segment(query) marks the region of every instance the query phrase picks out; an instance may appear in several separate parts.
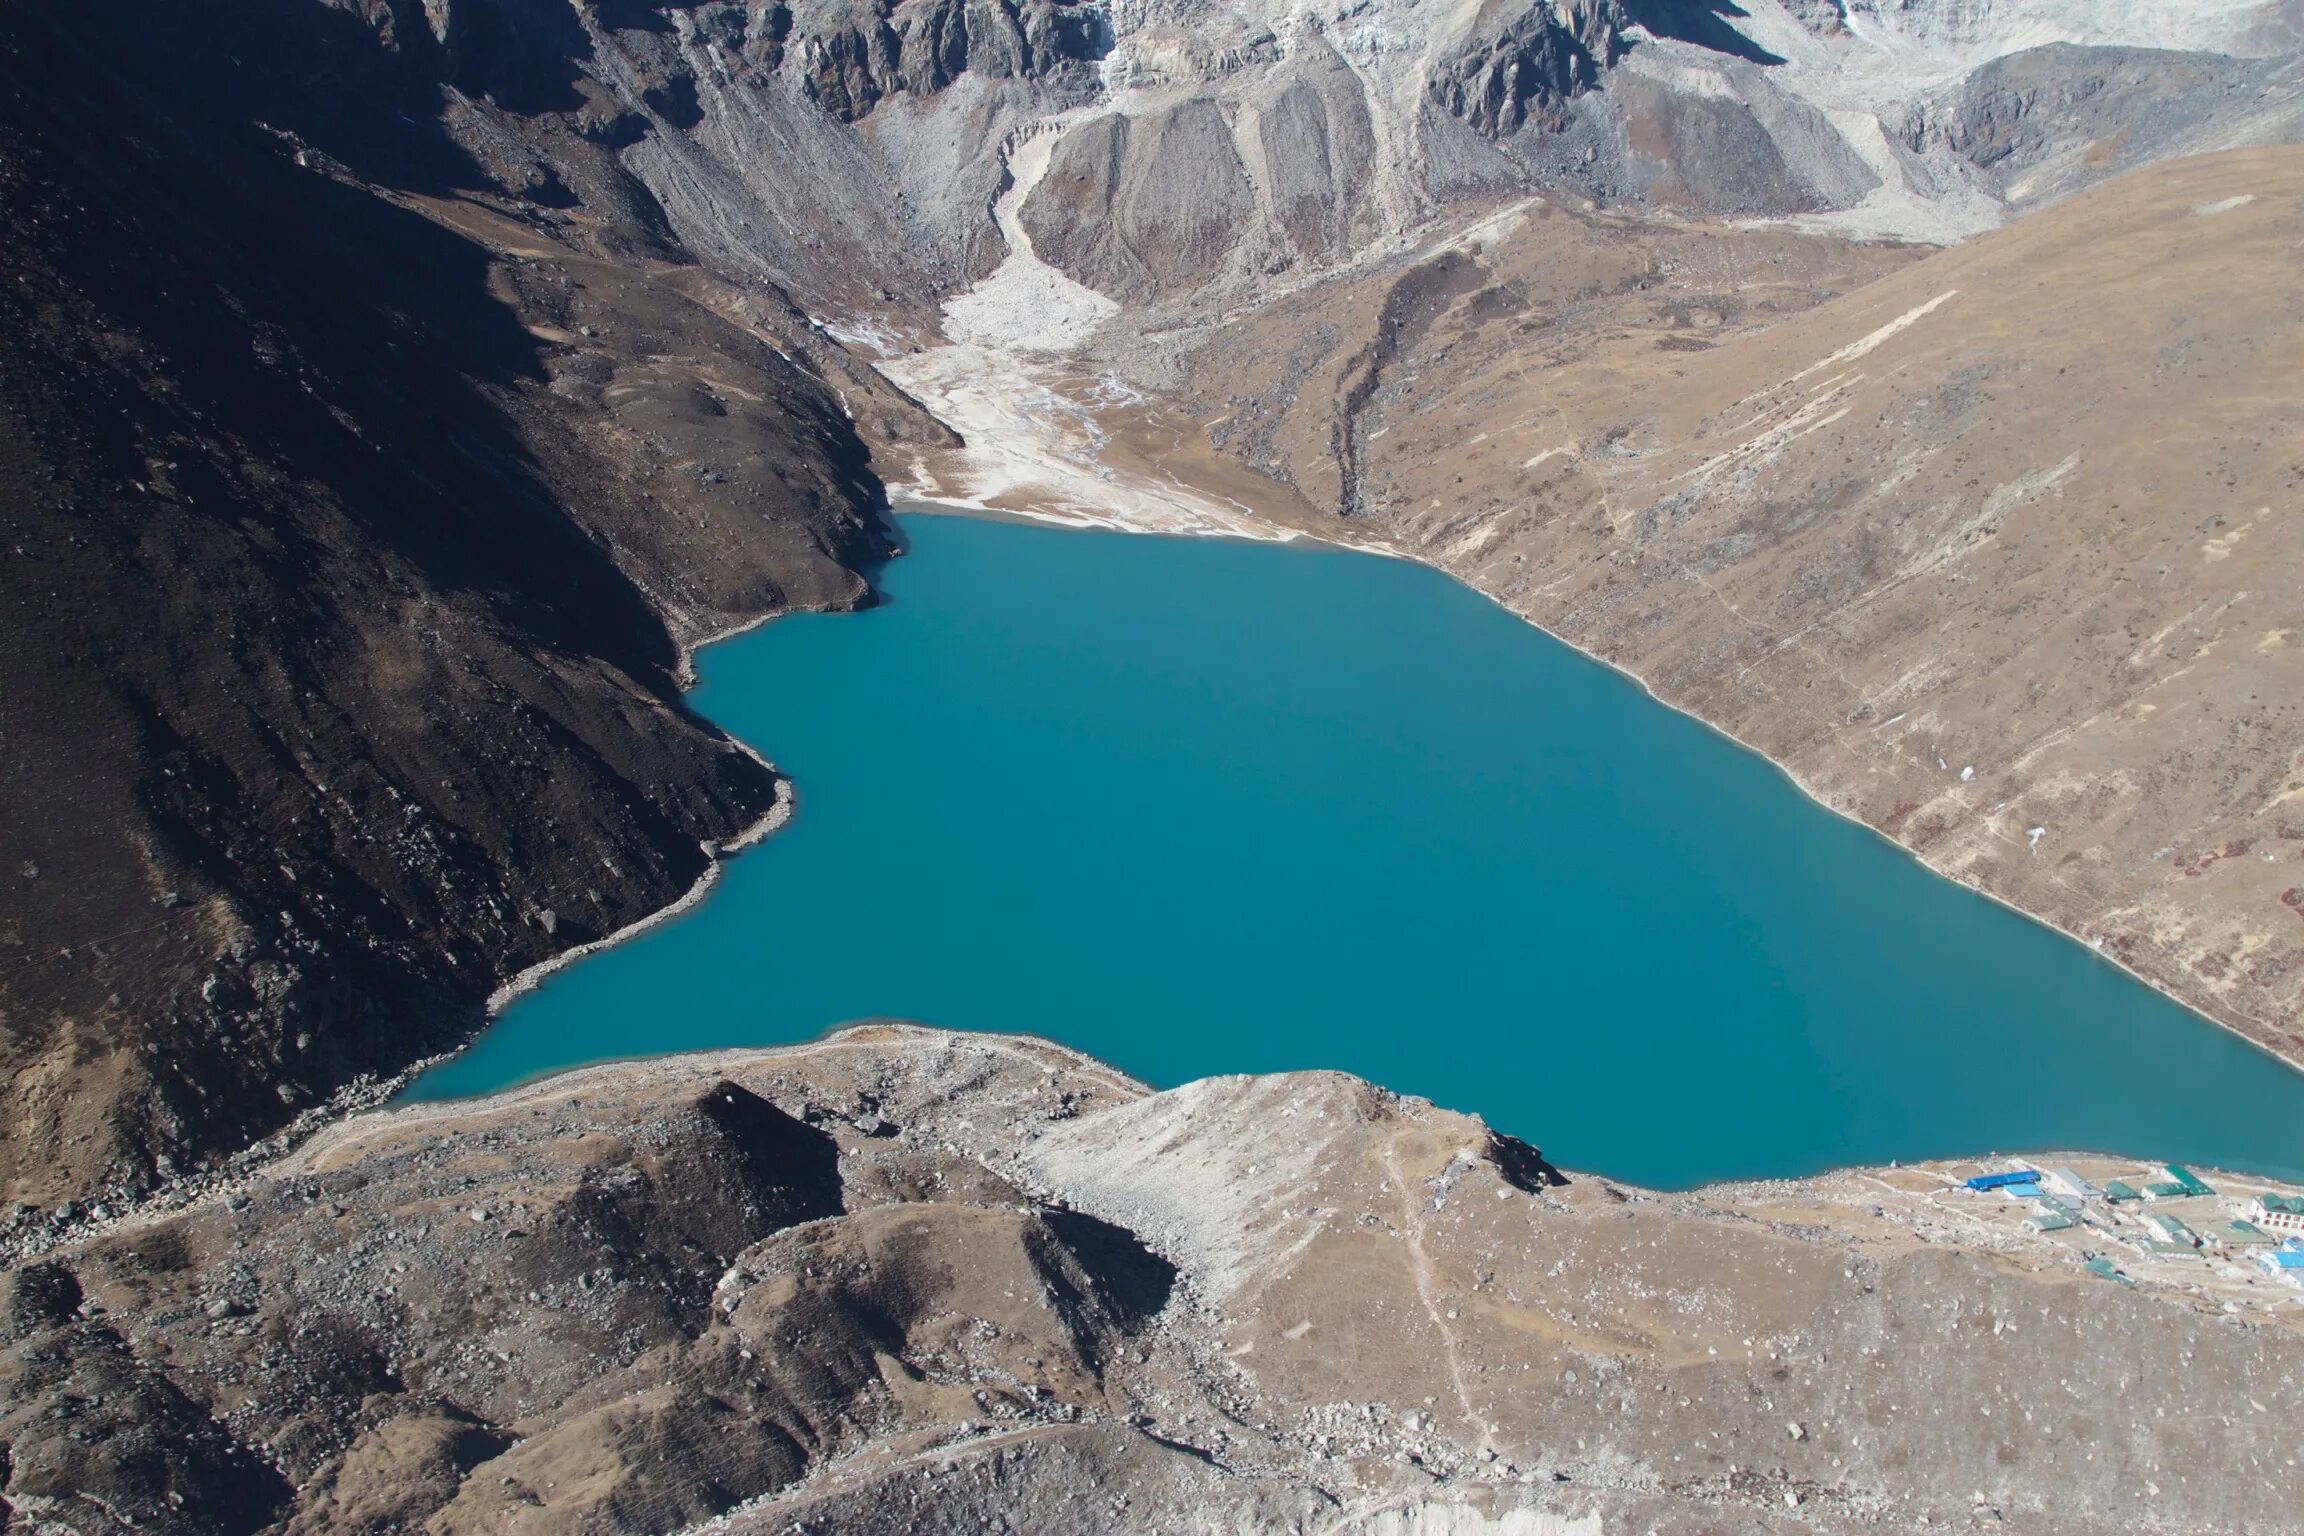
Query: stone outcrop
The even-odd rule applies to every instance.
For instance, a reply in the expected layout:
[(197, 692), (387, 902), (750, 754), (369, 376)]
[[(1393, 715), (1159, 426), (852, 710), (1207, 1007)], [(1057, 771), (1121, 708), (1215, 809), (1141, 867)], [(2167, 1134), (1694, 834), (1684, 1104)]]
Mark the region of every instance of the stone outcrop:
[(874, 0), (843, 20), (813, 18), (792, 45), (811, 96), (844, 123), (862, 118), (883, 98), (899, 93), (934, 95), (969, 71), (991, 79), (1077, 77), (1110, 47), (1110, 20), (1095, 0)]
[(1614, 62), (1623, 17), (1615, 0), (1558, 0), (1558, 4), (1526, 7), (1492, 6), (1502, 25), (1476, 31), (1474, 45), (1435, 68), (1429, 89), (1436, 103), (1489, 139), (1513, 134), (1533, 117), (1541, 123), (1557, 124), (1568, 99), (1598, 86), (1603, 68)]
[(2287, 88), (2288, 62), (2159, 50), (2055, 44), (1996, 59), (1975, 70), (1953, 91), (1915, 104), (1891, 125), (1900, 142), (1917, 156), (1945, 150), (2006, 187), (2017, 186), (2025, 202), (2045, 201), (2091, 176), (2199, 148), (2221, 148), (2220, 136), (2202, 135), (2203, 120), (2231, 119), (2269, 108)]

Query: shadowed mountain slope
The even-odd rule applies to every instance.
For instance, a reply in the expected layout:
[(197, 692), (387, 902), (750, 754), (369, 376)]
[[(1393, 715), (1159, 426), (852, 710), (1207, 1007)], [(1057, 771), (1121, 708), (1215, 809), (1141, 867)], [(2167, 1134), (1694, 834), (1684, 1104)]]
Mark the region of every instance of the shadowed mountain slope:
[[(763, 341), (675, 290), (541, 237), (510, 257), (345, 167), (357, 155), (417, 194), (503, 197), (445, 135), (402, 122), (387, 58), (347, 15), (305, 5), (293, 17), (319, 26), (238, 60), (227, 35), (99, 52), (55, 13), (0, 12), (0, 188), (10, 232), (0, 275), (0, 591), (18, 641), (0, 697), (1, 1012), (12, 1094), (0, 1136), (0, 1190), (47, 1203), (113, 1178), (133, 1184), (272, 1128), (366, 1073), (390, 1073), (463, 1037), (487, 993), (514, 969), (660, 908), (705, 870), (704, 840), (734, 837), (770, 808), (773, 775), (677, 701), (682, 642), (769, 610), (863, 601), (859, 566), (882, 551), (865, 451), (829, 389)], [(263, 65), (310, 92), (313, 142), (255, 113), (299, 104), (236, 99), (232, 71)], [(464, 217), (517, 241), (521, 228), (474, 205)], [(332, 84), (309, 73), (331, 58), (355, 76)]]

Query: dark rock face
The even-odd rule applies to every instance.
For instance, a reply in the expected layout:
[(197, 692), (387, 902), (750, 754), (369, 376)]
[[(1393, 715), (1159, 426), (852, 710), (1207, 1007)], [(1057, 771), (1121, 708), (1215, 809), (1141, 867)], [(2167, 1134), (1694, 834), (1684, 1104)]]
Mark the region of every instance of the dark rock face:
[(1500, 28), (1476, 32), (1472, 46), (1436, 67), (1429, 88), (1433, 101), (1490, 140), (1516, 132), (1532, 118), (1553, 125), (1567, 99), (1598, 86), (1601, 70), (1614, 60), (1622, 17), (1615, 0), (1570, 0), (1559, 6), (1532, 6), (1518, 11)]
[[(831, 392), (758, 338), (686, 298), (512, 220), (573, 193), (510, 148), (479, 159), (441, 128), (439, 76), (529, 106), (577, 101), (552, 82), (583, 46), (566, 8), (501, 1), (436, 8), (281, 0), (218, 0), (128, 9), (95, 45), (55, 10), (0, 15), (0, 339), (0, 604), (20, 642), (0, 696), (0, 1007), (13, 1095), (0, 1122), (0, 1189), (46, 1205), (108, 1183), (136, 1186), (270, 1130), (364, 1074), (388, 1074), (464, 1035), (488, 991), (519, 967), (631, 922), (675, 897), (706, 868), (703, 840), (731, 837), (772, 803), (773, 775), (679, 701), (681, 643), (759, 612), (867, 601), (860, 566), (885, 552), (866, 453)], [(629, 248), (661, 239), (616, 199), (614, 163), (570, 133), (561, 152)]]
[(1077, 71), (1110, 51), (1110, 22), (1099, 4), (1068, 0), (864, 0), (847, 24), (807, 32), (796, 43), (807, 92), (835, 117), (851, 123), (869, 113), (880, 99), (902, 92), (926, 96), (941, 91), (967, 71), (993, 78), (1050, 78)]
[[(1654, 36), (1690, 43), (1718, 54), (1764, 65), (1783, 64), (1786, 60), (1749, 40), (1733, 23), (1749, 14), (1732, 0), (1619, 0), (1622, 24), (1638, 26)], [(1796, 0), (1795, 13), (1809, 27), (1821, 30), (1828, 25), (1836, 0)]]
[(528, 0), (432, 0), (420, 12), (445, 56), (447, 80), (458, 89), (518, 113), (570, 110), (580, 105), (575, 64), (589, 53), (589, 43), (576, 7), (539, 6)]

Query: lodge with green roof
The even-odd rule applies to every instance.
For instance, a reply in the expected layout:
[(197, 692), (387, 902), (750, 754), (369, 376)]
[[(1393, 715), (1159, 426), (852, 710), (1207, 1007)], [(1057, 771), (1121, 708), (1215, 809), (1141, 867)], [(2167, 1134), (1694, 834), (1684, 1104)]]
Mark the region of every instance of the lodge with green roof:
[(2185, 1197), (2207, 1197), (2215, 1194), (2214, 1189), (2199, 1179), (2182, 1165), (2171, 1163), (2162, 1166), (2168, 1181), (2177, 1186)]
[(2248, 1219), (2255, 1225), (2270, 1233), (2285, 1234), (2304, 1233), (2304, 1198), (2268, 1192), (2253, 1198), (2247, 1210)]

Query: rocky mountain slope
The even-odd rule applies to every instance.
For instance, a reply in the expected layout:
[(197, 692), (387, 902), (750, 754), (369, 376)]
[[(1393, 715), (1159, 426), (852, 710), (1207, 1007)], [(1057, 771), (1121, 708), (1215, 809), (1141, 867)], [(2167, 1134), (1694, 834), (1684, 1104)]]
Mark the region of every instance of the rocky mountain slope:
[(2131, 1289), (1914, 1169), (1670, 1197), (1571, 1179), (1475, 1122), (1327, 1075), (1205, 1083), (1159, 1095), (1048, 1045), (879, 1028), (792, 1051), (593, 1070), (485, 1102), (342, 1119), (289, 1153), (248, 1143), (318, 1121), (471, 1030), (507, 976), (663, 909), (783, 804), (774, 770), (680, 706), (688, 647), (776, 611), (868, 601), (883, 477), (976, 501), (1158, 528), (1320, 532), (1431, 558), (1772, 754), (1821, 797), (2293, 1056), (2298, 993), (2293, 390), (2300, 171), (2294, 9), (2230, 0), (2118, 8), (2039, 0), (1267, 4), (1202, 0), (142, 0), (92, 11), (0, 4), (0, 600), (21, 637), (0, 692), (0, 1190), (16, 1201), (0, 1298), (0, 1482), (12, 1526), (94, 1532), (1160, 1529), (1433, 1530), (2294, 1529), (2295, 1311), (2197, 1259), (2142, 1265)]
[(1358, 288), (1282, 305), (1233, 327), (1218, 344), (1226, 381), (1191, 407), (1225, 445), (1381, 538), (1433, 560), (1782, 763), (1825, 802), (1895, 838), (1939, 868), (2045, 918), (2294, 1060), (2304, 1058), (2304, 933), (2298, 930), (2300, 687), (2295, 648), (2299, 421), (2285, 384), (2304, 345), (2296, 253), (2304, 236), (2304, 153), (2281, 148), (2186, 160), (2136, 173), (1952, 250), (1855, 255), (1806, 237), (1759, 231), (1663, 231), (1534, 206)]
[(0, 1376), (11, 1515), (85, 1531), (669, 1531), (719, 1516), (719, 1530), (1844, 1531), (1941, 1527), (2053, 1532), (2299, 1529), (2286, 1485), (2304, 1361), (2299, 1314), (2244, 1286), (2109, 1282), (2081, 1272), (2078, 1247), (2025, 1229), (1926, 1170), (1842, 1175), (1813, 1184), (1666, 1196), (1563, 1175), (1478, 1122), (1331, 1073), (1213, 1080), (1158, 1094), (1043, 1042), (873, 1027), (795, 1049), (593, 1069), (492, 1099), (362, 1116), (194, 1208), (132, 1219), (10, 1274)]
[[(90, 38), (59, 14), (0, 10), (0, 196), (8, 207), (0, 350), (0, 586), (18, 643), (0, 697), (0, 995), (10, 1099), (0, 1122), (0, 1193), (44, 1206), (112, 1183), (138, 1187), (464, 1037), (489, 991), (518, 967), (631, 922), (673, 900), (774, 803), (775, 776), (677, 701), (685, 644), (768, 611), (864, 601), (863, 565), (885, 552), (865, 443), (769, 291), (739, 297), (647, 245), (647, 225), (550, 216), (537, 185), (505, 189), (433, 121), (409, 121), (392, 57), (324, 7), (156, 8), (127, 40)], [(869, 430), (939, 432), (891, 395)]]

